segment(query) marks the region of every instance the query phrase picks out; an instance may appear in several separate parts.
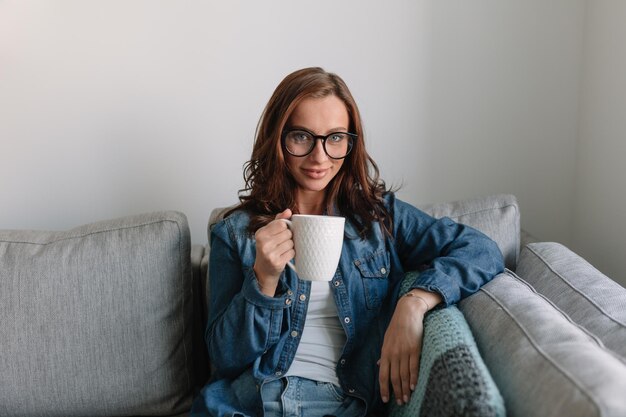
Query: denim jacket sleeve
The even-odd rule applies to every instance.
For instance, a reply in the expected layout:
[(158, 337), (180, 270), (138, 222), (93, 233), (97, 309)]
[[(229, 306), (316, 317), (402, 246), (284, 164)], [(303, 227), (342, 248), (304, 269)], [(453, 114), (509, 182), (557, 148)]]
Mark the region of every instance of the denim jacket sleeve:
[(473, 293), (504, 269), (503, 256), (496, 243), (481, 232), (473, 228), (453, 221), (447, 217), (436, 219), (416, 208), (395, 198), (394, 194), (390, 194), (386, 197), (394, 220), (393, 233), (394, 239), (393, 244), (396, 252), (405, 271), (421, 269), (421, 273), (411, 287), (436, 292), (442, 295), (444, 305), (448, 306)]
[(271, 346), (278, 341), (283, 323), (283, 316), (287, 314), (291, 298), (283, 281), (279, 283), (276, 296), (272, 298), (261, 293), (252, 267), (254, 258), (246, 255), (246, 251), (238, 247), (235, 231), (230, 223), (226, 220), (216, 224), (211, 233), (211, 247), (209, 269), (210, 308), (207, 328), (205, 336), (212, 364), (217, 375), (224, 377), (234, 377), (247, 368)]

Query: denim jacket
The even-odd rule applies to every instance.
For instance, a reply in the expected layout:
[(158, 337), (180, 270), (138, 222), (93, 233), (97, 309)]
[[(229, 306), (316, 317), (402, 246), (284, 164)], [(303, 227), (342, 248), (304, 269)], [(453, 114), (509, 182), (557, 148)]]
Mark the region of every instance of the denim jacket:
[[(347, 339), (336, 370), (343, 392), (364, 400), (368, 415), (378, 415), (383, 406), (379, 391), (377, 362), (386, 328), (393, 313), (405, 271), (423, 270), (411, 287), (437, 292), (443, 297), (443, 306), (448, 306), (473, 293), (503, 270), (503, 257), (496, 243), (477, 230), (445, 218), (437, 220), (389, 193), (384, 199), (393, 219), (392, 237), (386, 236), (377, 223), (367, 239), (360, 239), (354, 226), (346, 221), (345, 234), (340, 262), (330, 285)], [(311, 283), (301, 280), (289, 267), (284, 270), (274, 297), (268, 297), (260, 291), (253, 269), (255, 258), (255, 239), (248, 231), (249, 215), (239, 210), (216, 225), (211, 232), (210, 277), (210, 307), (206, 338), (212, 369), (211, 379), (193, 404), (191, 416), (263, 416), (260, 389), (263, 383), (279, 378), (286, 373), (294, 357), (304, 325)]]

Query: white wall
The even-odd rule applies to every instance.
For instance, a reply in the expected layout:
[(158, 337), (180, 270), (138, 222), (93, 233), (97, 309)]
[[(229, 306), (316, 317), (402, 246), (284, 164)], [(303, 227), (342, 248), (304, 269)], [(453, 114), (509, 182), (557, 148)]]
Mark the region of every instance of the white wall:
[(521, 203), (524, 227), (542, 239), (569, 242), (574, 188), (584, 17), (583, 0), (452, 1), (432, 0), (298, 2), (275, 0), (255, 2), (148, 1), (53, 1), (0, 1), (0, 228), (66, 228), (94, 220), (159, 209), (178, 209), (189, 217), (194, 242), (204, 242), (207, 216), (213, 207), (232, 203), (243, 184), (241, 168), (250, 153), (256, 121), (275, 86), (287, 72), (315, 64), (340, 74), (350, 86), (363, 112), (369, 148), (389, 184), (403, 184), (400, 196), (414, 203), (444, 201), (500, 192), (515, 193)]
[(605, 0), (588, 1), (584, 61), (583, 94), (580, 125), (580, 135), (575, 212), (572, 225), (574, 232), (574, 249), (583, 254), (599, 269), (626, 286), (626, 166), (625, 161), (626, 155), (626, 2)]

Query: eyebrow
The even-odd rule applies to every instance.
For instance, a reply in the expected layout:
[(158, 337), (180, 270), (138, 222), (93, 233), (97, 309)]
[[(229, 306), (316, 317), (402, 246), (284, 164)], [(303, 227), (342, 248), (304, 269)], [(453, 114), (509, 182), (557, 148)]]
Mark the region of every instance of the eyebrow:
[[(326, 136), (333, 133), (340, 132), (347, 132), (348, 130), (347, 128), (343, 127), (336, 127), (329, 130), (328, 130), (326, 135), (318, 135), (319, 136)], [(317, 135), (314, 131), (303, 126), (294, 125), (289, 128), (297, 130), (303, 130), (310, 133), (314, 135)]]

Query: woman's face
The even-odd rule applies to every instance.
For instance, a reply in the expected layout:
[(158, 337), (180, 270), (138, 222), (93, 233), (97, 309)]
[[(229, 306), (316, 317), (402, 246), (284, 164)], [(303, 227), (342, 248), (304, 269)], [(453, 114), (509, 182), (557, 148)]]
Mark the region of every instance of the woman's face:
[[(325, 136), (334, 132), (348, 132), (349, 124), (349, 117), (346, 107), (342, 101), (334, 95), (321, 98), (307, 98), (301, 101), (290, 116), (287, 125), (287, 129), (304, 129), (316, 135)], [(339, 171), (343, 163), (344, 159), (332, 159), (325, 153), (321, 140), (316, 140), (315, 147), (310, 154), (303, 157), (296, 157), (285, 152), (286, 163), (298, 186), (297, 198), (320, 197), (324, 195), (324, 190)]]

